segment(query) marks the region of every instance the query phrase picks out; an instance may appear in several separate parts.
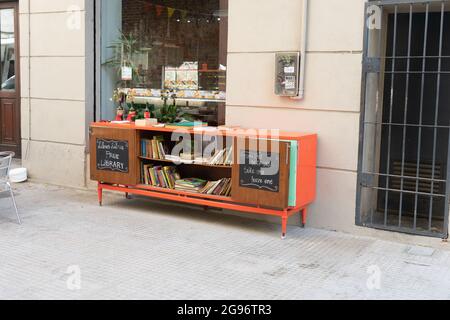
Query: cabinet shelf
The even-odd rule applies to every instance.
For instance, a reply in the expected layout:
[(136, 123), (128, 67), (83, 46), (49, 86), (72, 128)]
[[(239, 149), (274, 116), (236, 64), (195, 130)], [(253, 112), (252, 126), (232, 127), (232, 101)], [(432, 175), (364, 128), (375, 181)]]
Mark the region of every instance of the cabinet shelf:
[[(232, 170), (232, 166), (217, 165), (213, 165), (197, 163), (184, 163), (182, 161), (180, 165), (186, 165), (203, 167), (216, 168), (221, 169), (225, 169)], [(139, 159), (144, 160), (152, 161), (157, 162), (170, 163), (174, 165), (174, 163), (172, 160), (162, 159), (157, 159), (140, 156)]]
[[(223, 103), (227, 101), (224, 99), (216, 99), (210, 98), (212, 99), (202, 98), (193, 98), (177, 97), (176, 99), (177, 101), (188, 102), (209, 102), (213, 103), (214, 102), (219, 103)], [(136, 96), (137, 101), (161, 101), (161, 97), (152, 97), (140, 96)]]
[(199, 193), (189, 192), (172, 189), (164, 188), (160, 187), (156, 187), (149, 185), (143, 184), (139, 184), (141, 185), (137, 185), (137, 188), (145, 190), (153, 191), (171, 194), (188, 197), (198, 198), (205, 199), (220, 201), (227, 202), (232, 202), (232, 198), (230, 197), (211, 195)]

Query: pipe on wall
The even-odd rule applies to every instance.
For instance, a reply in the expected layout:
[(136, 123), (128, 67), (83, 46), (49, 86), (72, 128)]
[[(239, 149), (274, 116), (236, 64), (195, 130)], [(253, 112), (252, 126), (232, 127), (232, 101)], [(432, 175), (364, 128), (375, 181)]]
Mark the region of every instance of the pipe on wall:
[(302, 28), (301, 51), (300, 73), (299, 86), (299, 93), (297, 97), (292, 98), (296, 100), (300, 100), (304, 99), (305, 91), (305, 81), (306, 59), (307, 40), (308, 32), (308, 9), (309, 5), (308, 0), (303, 0), (302, 17)]

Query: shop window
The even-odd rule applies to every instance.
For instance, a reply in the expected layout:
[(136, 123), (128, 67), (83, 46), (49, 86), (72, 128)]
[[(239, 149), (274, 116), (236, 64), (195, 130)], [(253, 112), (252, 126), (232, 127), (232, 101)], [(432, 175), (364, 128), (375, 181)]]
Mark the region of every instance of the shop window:
[(0, 66), (1, 74), (1, 91), (14, 91), (16, 87), (15, 72), (16, 67), (15, 64), (15, 45), (14, 14), (14, 9), (0, 9), (0, 28), (1, 40), (0, 38), (1, 46), (1, 56)]
[(117, 104), (111, 99), (117, 92), (126, 94), (141, 109), (147, 106), (158, 109), (164, 103), (161, 96), (168, 95), (167, 104), (177, 104), (184, 118), (206, 122), (211, 125), (223, 125), (225, 112), (227, 60), (228, 16), (228, 0), (102, 0), (101, 35), (101, 96), (102, 102), (101, 119), (113, 120)]

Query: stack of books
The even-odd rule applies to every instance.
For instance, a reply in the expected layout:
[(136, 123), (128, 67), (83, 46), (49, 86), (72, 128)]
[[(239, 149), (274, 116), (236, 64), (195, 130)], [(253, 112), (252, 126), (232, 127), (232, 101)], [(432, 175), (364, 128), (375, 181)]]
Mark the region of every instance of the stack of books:
[(189, 129), (205, 127), (207, 126), (207, 123), (197, 122), (184, 121), (177, 123), (173, 123), (167, 124), (166, 123), (165, 128), (170, 129), (176, 129), (174, 130), (183, 129)]
[(229, 197), (230, 195), (231, 197), (231, 192), (232, 180), (229, 178), (225, 178), (218, 181), (210, 182), (208, 182), (200, 192), (200, 193), (204, 194)]
[(151, 140), (143, 139), (142, 141), (141, 139), (142, 156), (147, 158), (159, 160), (165, 160), (166, 158), (166, 151), (167, 151), (164, 146), (163, 141), (164, 139), (161, 137), (155, 137)]
[(207, 182), (207, 181), (201, 179), (195, 178), (190, 178), (186, 179), (180, 179), (175, 182), (175, 190), (183, 191), (187, 192), (198, 193), (204, 188)]
[(159, 166), (147, 165), (143, 165), (142, 168), (144, 180), (144, 183), (151, 186), (171, 189), (175, 189), (175, 182), (181, 178), (175, 167), (171, 166), (164, 166), (166, 167)]

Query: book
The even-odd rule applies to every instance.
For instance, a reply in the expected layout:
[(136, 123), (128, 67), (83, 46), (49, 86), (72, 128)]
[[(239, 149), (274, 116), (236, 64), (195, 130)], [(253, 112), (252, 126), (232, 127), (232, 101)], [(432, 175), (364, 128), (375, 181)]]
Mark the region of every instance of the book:
[(175, 190), (185, 191), (190, 192), (198, 193), (203, 189), (207, 182), (207, 181), (202, 179), (196, 178), (189, 178), (187, 179), (181, 179), (176, 181), (175, 184)]
[(156, 119), (139, 119), (135, 121), (135, 126), (138, 127), (150, 127), (158, 124), (158, 120)]
[(156, 159), (160, 159), (157, 145), (158, 142), (156, 140), (152, 140), (151, 142), (151, 146), (153, 154), (152, 158)]
[(184, 122), (167, 124), (166, 123), (165, 128), (170, 129), (175, 129), (173, 130), (182, 129), (191, 129), (201, 127), (207, 127), (207, 124), (208, 123), (183, 121)]
[(149, 168), (152, 166), (150, 165), (145, 165), (143, 166), (144, 172), (144, 182), (145, 184), (149, 184), (150, 182), (150, 177)]
[(196, 158), (195, 162), (200, 164), (204, 164), (220, 166), (231, 166), (233, 163), (233, 149), (231, 146), (231, 148), (218, 151), (210, 158), (209, 159), (201, 158)]
[(158, 181), (158, 185), (163, 188), (168, 188), (168, 185), (167, 184), (162, 170), (159, 170), (155, 173), (157, 173)]
[(217, 181), (212, 181), (207, 183), (204, 188), (200, 190), (200, 193), (210, 195), (222, 196), (229, 197), (231, 194), (231, 179), (229, 178), (225, 178)]

